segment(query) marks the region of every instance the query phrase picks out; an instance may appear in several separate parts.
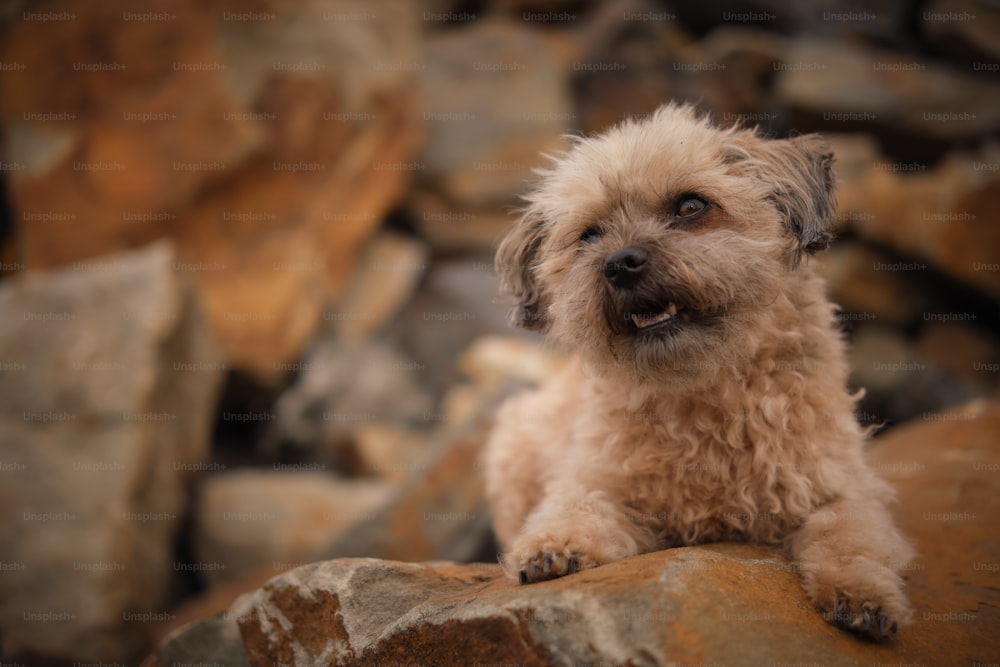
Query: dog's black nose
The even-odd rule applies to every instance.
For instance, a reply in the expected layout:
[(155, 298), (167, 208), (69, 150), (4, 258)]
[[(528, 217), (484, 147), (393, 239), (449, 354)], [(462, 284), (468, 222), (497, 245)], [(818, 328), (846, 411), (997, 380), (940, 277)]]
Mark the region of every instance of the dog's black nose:
[(635, 246), (617, 251), (606, 258), (604, 268), (604, 275), (612, 286), (623, 289), (629, 289), (638, 284), (644, 274), (648, 259), (648, 253), (644, 250)]

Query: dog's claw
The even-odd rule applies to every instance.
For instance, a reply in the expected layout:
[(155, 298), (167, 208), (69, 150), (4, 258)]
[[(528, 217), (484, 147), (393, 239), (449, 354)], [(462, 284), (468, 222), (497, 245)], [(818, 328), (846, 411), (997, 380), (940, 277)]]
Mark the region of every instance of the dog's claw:
[(583, 568), (590, 566), (586, 556), (582, 556), (577, 552), (563, 552), (541, 550), (518, 560), (518, 582), (523, 585), (549, 580), (576, 573), (581, 571), (581, 559), (583, 559)]
[(873, 639), (884, 639), (897, 632), (897, 622), (892, 620), (890, 615), (886, 614), (877, 603), (867, 601), (861, 604), (859, 609), (851, 606), (850, 599), (845, 596), (838, 594), (835, 600), (833, 611), (826, 614), (825, 618), (831, 623), (842, 629), (863, 635)]

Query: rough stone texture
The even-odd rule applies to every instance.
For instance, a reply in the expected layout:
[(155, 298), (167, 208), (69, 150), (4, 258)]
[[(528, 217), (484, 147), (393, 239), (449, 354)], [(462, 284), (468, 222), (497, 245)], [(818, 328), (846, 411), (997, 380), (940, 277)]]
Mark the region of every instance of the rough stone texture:
[(434, 180), (448, 197), (459, 206), (485, 207), (510, 204), (523, 190), (534, 166), (545, 163), (539, 151), (555, 151), (564, 147), (563, 134), (570, 128), (571, 102), (557, 55), (539, 32), (521, 22), (494, 19), (478, 22), (461, 31), (444, 31), (430, 36), (425, 47), (426, 67), (420, 71), (424, 89), (427, 141), (421, 159), (427, 166), (420, 180)]
[(974, 401), (943, 412), (926, 414), (885, 434), (871, 447), (870, 462), (897, 490), (899, 501), (894, 513), (902, 530), (914, 541), (919, 554), (905, 575), (916, 611), (914, 624), (900, 633), (898, 658), (881, 662), (916, 662), (935, 665), (965, 665), (994, 663), (1000, 655), (1000, 480), (1000, 400), (994, 398)]
[(1000, 614), (996, 589), (1000, 549), (995, 538), (1000, 504), (1000, 401), (981, 401), (901, 427), (881, 438), (870, 448), (871, 463), (899, 489), (899, 503), (894, 512), (921, 554), (905, 575), (917, 613), (913, 624), (885, 643), (867, 642), (826, 624), (806, 599), (793, 566), (775, 550), (741, 544), (720, 544), (655, 552), (560, 579), (529, 586), (514, 586), (494, 564), (405, 563), (368, 559), (346, 559), (310, 564), (276, 577), (260, 589), (237, 600), (224, 620), (214, 619), (186, 630), (203, 635), (207, 622), (232, 652), (240, 648), (231, 631), (237, 623), (250, 664), (380, 665), (391, 664), (464, 665), (502, 661), (527, 665), (575, 665), (599, 662), (636, 665), (709, 664), (743, 665), (820, 664), (833, 667), (879, 664), (988, 665), (1000, 651)]
[(335, 337), (318, 338), (302, 362), (295, 364), (301, 372), (295, 382), (281, 396), (275, 405), (274, 420), (270, 425), (263, 447), (272, 455), (281, 448), (292, 461), (315, 461), (327, 466), (330, 471), (361, 473), (355, 446), (355, 433), (361, 427), (373, 424), (393, 424), (424, 423), (425, 416), (432, 411), (432, 397), (419, 380), (422, 366), (387, 344), (368, 340), (341, 340)]
[(919, 353), (904, 337), (893, 329), (877, 324), (869, 324), (856, 330), (848, 353), (852, 371), (851, 378), (852, 385), (866, 389), (862, 404), (865, 414), (885, 415), (895, 421), (908, 420), (935, 410), (937, 406), (954, 404), (971, 399), (979, 394), (976, 388), (951, 375), (944, 369), (933, 364)]
[(0, 624), (5, 656), (34, 655), (68, 659), (117, 660), (141, 646), (148, 630), (142, 614), (162, 609), (167, 597), (174, 542), (188, 502), (189, 473), (207, 458), (209, 432), (222, 366), (190, 290), (184, 288), (171, 268), (174, 258), (170, 243), (161, 242), (140, 250), (104, 257), (51, 272), (31, 274), (0, 286), (0, 340), (4, 370), (0, 375), (0, 475), (0, 561), (15, 568), (0, 574)]
[[(481, 477), (477, 472), (478, 458), (482, 444), (489, 431), (490, 420), (480, 420), (474, 423), (447, 427), (428, 445), (428, 451), (424, 458), (410, 464), (409, 477), (386, 504), (366, 521), (345, 532), (327, 546), (324, 552), (327, 558), (347, 556), (375, 556), (388, 559), (417, 561), (444, 558), (455, 560), (472, 560), (482, 556), (484, 546), (491, 543), (491, 525)], [(484, 414), (482, 401), (477, 415)]]
[(202, 484), (195, 514), (194, 548), (200, 572), (212, 584), (237, 579), (260, 569), (271, 568), (273, 572), (280, 572), (323, 556), (325, 546), (352, 526), (368, 519), (388, 498), (389, 487), (377, 481), (343, 480), (322, 472), (282, 472), (249, 470), (213, 476)]
[(843, 42), (813, 38), (792, 40), (785, 53), (783, 66), (774, 85), (777, 101), (786, 108), (807, 111), (815, 115), (844, 113), (873, 114), (878, 123), (911, 131), (918, 136), (950, 141), (988, 136), (1000, 129), (1000, 108), (995, 103), (1000, 87), (996, 81), (937, 65), (909, 53), (885, 51), (863, 47), (846, 48)]
[(557, 350), (537, 344), (537, 342), (511, 336), (493, 335), (479, 338), (463, 352), (459, 359), (459, 365), (463, 372), (477, 385), (482, 388), (496, 388), (511, 380), (519, 381), (535, 385), (542, 384), (559, 371), (565, 363), (565, 356)]
[(836, 243), (830, 248), (817, 256), (816, 266), (826, 282), (828, 295), (841, 309), (866, 316), (888, 324), (906, 327), (919, 320), (930, 300), (919, 290), (914, 290), (902, 272), (879, 270), (884, 266), (892, 266), (896, 260), (887, 254), (858, 243), (849, 241)]
[(995, 6), (973, 0), (932, 0), (923, 7), (920, 16), (920, 28), (922, 33), (933, 42), (935, 46), (951, 53), (960, 58), (976, 59), (979, 65), (991, 65), (995, 67), (1000, 54), (1000, 48), (995, 37), (1000, 31), (1000, 10)]
[[(334, 6), (315, 0), (250, 4), (229, 0), (148, 4), (138, 9), (125, 0), (111, 0), (83, 11), (73, 3), (56, 0), (44, 4), (45, 11), (72, 13), (73, 20), (13, 20), (0, 49), (0, 60), (25, 66), (0, 76), (0, 157), (16, 165), (8, 186), (18, 240), (27, 267), (50, 267), (135, 246), (166, 235), (177, 241), (179, 264), (194, 276), (212, 329), (229, 361), (265, 382), (276, 383), (284, 376), (280, 364), (294, 361), (319, 322), (324, 302), (342, 292), (360, 248), (408, 186), (423, 126), (415, 113), (419, 88), (402, 65), (417, 60), (417, 5), (394, 0), (377, 4), (348, 0)], [(128, 13), (160, 16), (154, 20), (123, 19)], [(43, 43), (60, 43), (57, 51), (36, 48)]]
[(422, 234), (436, 247), (448, 250), (491, 247), (510, 220), (501, 214), (523, 193), (532, 177), (531, 169), (546, 163), (543, 152), (556, 152), (565, 147), (563, 135), (572, 127), (573, 109), (560, 51), (543, 33), (522, 22), (491, 17), (476, 21), (460, 31), (436, 31), (427, 36), (424, 65), (419, 73), (425, 104), (423, 118), (427, 139), (420, 156), (419, 188), (409, 197), (408, 208)]
[(427, 270), (429, 261), (427, 245), (415, 238), (392, 232), (384, 232), (372, 240), (358, 260), (353, 278), (342, 298), (337, 301), (335, 309), (343, 318), (331, 321), (338, 338), (349, 341), (366, 339), (383, 331), (393, 320), (405, 303), (410, 299)]
[(888, 246), (904, 257), (913, 260), (887, 266), (879, 270), (904, 273), (924, 271), (929, 265), (1000, 300), (1000, 262), (996, 249), (1000, 247), (1000, 225), (996, 224), (996, 212), (1000, 206), (1000, 171), (993, 168), (1000, 162), (1000, 145), (988, 143), (975, 152), (952, 152), (939, 164), (933, 167), (917, 163), (892, 162), (880, 154), (871, 139), (856, 134), (850, 138), (830, 137), (838, 175), (838, 214), (848, 228), (857, 232), (863, 239)]
[(238, 626), (234, 619), (226, 613), (216, 617), (200, 621), (181, 627), (163, 639), (159, 644), (156, 652), (142, 663), (142, 667), (180, 667), (184, 665), (196, 665), (218, 667), (251, 667), (241, 640)]
[(983, 329), (962, 321), (952, 322), (929, 322), (922, 327), (914, 346), (915, 351), (921, 356), (950, 373), (986, 396), (1000, 390), (1000, 340), (995, 333), (991, 335)]

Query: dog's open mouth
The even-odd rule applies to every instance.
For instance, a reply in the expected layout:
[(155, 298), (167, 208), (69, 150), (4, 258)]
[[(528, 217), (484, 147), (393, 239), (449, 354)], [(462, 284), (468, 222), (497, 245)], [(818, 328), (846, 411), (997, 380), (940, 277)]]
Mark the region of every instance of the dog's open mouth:
[(630, 318), (637, 331), (644, 331), (666, 325), (692, 321), (695, 317), (696, 313), (689, 308), (669, 301), (666, 306), (659, 311), (651, 309), (647, 311), (630, 313)]
[(692, 314), (691, 310), (685, 307), (670, 302), (659, 312), (632, 313), (630, 318), (638, 330), (642, 330), (653, 327), (663, 323), (678, 320), (687, 322), (692, 320)]

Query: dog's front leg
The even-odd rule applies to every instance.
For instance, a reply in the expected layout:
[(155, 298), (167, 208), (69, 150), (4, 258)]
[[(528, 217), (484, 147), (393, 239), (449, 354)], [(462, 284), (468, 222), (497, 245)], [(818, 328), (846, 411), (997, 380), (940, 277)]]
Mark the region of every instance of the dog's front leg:
[(627, 509), (611, 499), (621, 495), (599, 490), (588, 490), (576, 479), (569, 483), (554, 483), (547, 488), (544, 499), (529, 516), (503, 560), (505, 568), (523, 584), (562, 576), (648, 551), (655, 547), (655, 539), (652, 532), (635, 522)]
[(913, 549), (900, 534), (883, 504), (873, 500), (839, 500), (817, 509), (791, 538), (792, 555), (800, 568), (805, 590), (827, 621), (840, 627), (875, 638), (882, 638), (892, 634), (912, 616), (911, 608), (903, 591), (903, 583), (898, 573), (914, 557)]

